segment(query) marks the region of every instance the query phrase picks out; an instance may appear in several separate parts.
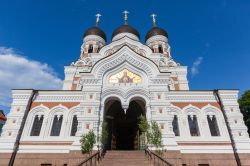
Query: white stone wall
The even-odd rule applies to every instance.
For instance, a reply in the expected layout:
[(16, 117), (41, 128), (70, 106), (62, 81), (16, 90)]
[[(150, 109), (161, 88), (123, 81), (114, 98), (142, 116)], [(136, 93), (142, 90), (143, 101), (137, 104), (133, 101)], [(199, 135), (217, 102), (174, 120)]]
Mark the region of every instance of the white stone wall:
[[(105, 102), (109, 99), (114, 98), (119, 99), (124, 110), (128, 108), (130, 102), (134, 99), (140, 99), (145, 102), (147, 121), (155, 120), (162, 128), (164, 148), (168, 150), (179, 150), (183, 153), (232, 153), (232, 149), (229, 136), (223, 116), (220, 108), (212, 105), (212, 103), (219, 103), (212, 91), (188, 91), (189, 89), (187, 78), (187, 67), (178, 65), (171, 57), (162, 57), (162, 55), (155, 53), (147, 46), (127, 36), (124, 36), (109, 44), (103, 47), (99, 53), (89, 54), (86, 59), (80, 59), (70, 66), (65, 67), (65, 77), (63, 90), (59, 91), (39, 91), (38, 95), (33, 102), (39, 104), (31, 109), (26, 122), (21, 140), (23, 142), (37, 142), (41, 144), (37, 145), (29, 145), (21, 144), (20, 148), (20, 152), (62, 153), (80, 149), (79, 139), (81, 134), (93, 129), (97, 136), (98, 121), (102, 122), (105, 108)], [(10, 112), (7, 116), (8, 119), (3, 129), (3, 133), (0, 139), (0, 152), (11, 152), (27, 103), (32, 91), (30, 90), (13, 90), (13, 101)], [(230, 123), (238, 151), (241, 152), (250, 152), (250, 144), (246, 127), (243, 122), (242, 115), (239, 110), (237, 99), (237, 91), (231, 90), (219, 91)], [(142, 82), (137, 84), (133, 83), (119, 83), (115, 84), (109, 82), (109, 77), (123, 70), (124, 68), (138, 75), (142, 78)], [(200, 136), (195, 137), (190, 135), (187, 118), (187, 115), (196, 115), (198, 120)], [(62, 127), (60, 136), (50, 136), (51, 127), (54, 115), (63, 115)], [(220, 132), (220, 136), (213, 137), (210, 133), (206, 116), (209, 115), (216, 115)], [(43, 115), (44, 119), (40, 135), (38, 136), (29, 136), (35, 115)], [(77, 115), (79, 124), (76, 136), (71, 137), (70, 133), (73, 115)], [(172, 128), (172, 120), (174, 115), (178, 116), (180, 136), (175, 137)], [(59, 147), (55, 145), (45, 145), (46, 142), (67, 142), (71, 144), (66, 144)], [(173, 103), (190, 103), (183, 107), (178, 107)], [(71, 90), (72, 84), (76, 84), (76, 90)], [(208, 103), (201, 107), (195, 106), (201, 103)], [(79, 103), (71, 107), (67, 103)], [(210, 144), (206, 146), (202, 145), (191, 145), (196, 144)], [(175, 90), (176, 84), (178, 84), (179, 90)], [(171, 66), (167, 65), (171, 62)], [(14, 124), (12, 120), (16, 120)]]

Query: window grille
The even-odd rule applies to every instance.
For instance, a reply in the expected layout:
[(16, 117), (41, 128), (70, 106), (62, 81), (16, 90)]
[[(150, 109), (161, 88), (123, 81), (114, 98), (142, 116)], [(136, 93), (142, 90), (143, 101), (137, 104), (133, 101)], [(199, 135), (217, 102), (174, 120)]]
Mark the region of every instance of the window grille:
[(60, 134), (61, 128), (63, 117), (62, 115), (60, 116), (55, 115), (54, 118), (52, 127), (50, 136), (59, 136)]
[(75, 136), (76, 132), (77, 132), (78, 120), (76, 115), (74, 115), (72, 123), (71, 134), (71, 136)]
[(30, 135), (31, 136), (39, 136), (40, 134), (41, 129), (43, 121), (44, 117), (43, 119), (43, 114), (40, 118), (38, 117), (40, 116), (36, 115), (34, 120)]
[(180, 136), (179, 130), (178, 119), (177, 115), (174, 115), (173, 122), (172, 120), (173, 131), (175, 135), (176, 136)]
[(188, 115), (188, 120), (190, 132), (191, 136), (200, 136), (200, 134), (198, 124), (196, 115), (193, 115), (191, 118), (191, 115)]
[(212, 136), (220, 136), (220, 134), (218, 126), (217, 120), (215, 115), (209, 116), (211, 115), (207, 115), (207, 119), (211, 135)]

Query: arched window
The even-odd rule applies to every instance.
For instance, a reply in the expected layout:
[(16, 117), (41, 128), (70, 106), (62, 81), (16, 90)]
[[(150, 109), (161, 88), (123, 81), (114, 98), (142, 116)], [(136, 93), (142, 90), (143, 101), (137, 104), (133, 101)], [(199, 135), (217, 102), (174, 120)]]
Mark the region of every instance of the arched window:
[(207, 119), (210, 130), (211, 136), (220, 136), (220, 134), (218, 126), (217, 120), (215, 115), (207, 115)]
[(59, 136), (60, 134), (61, 128), (63, 117), (62, 115), (58, 116), (59, 115), (55, 115), (54, 118), (52, 127), (50, 136)]
[(40, 117), (37, 115), (36, 115), (34, 120), (30, 135), (31, 136), (39, 136), (40, 134), (41, 129), (43, 121), (43, 115), (40, 116)]
[(158, 48), (159, 53), (163, 53), (163, 50), (162, 45), (159, 45)]
[(173, 131), (175, 135), (176, 136), (180, 136), (179, 130), (178, 119), (177, 115), (174, 115), (173, 122), (172, 120)]
[(190, 132), (191, 136), (200, 136), (200, 134), (198, 124), (196, 115), (188, 115), (188, 120)]
[(77, 131), (78, 122), (77, 117), (78, 116), (74, 115), (72, 123), (71, 132), (70, 136), (75, 136), (75, 135)]
[(93, 46), (94, 45), (90, 44), (88, 49), (88, 53), (93, 53)]

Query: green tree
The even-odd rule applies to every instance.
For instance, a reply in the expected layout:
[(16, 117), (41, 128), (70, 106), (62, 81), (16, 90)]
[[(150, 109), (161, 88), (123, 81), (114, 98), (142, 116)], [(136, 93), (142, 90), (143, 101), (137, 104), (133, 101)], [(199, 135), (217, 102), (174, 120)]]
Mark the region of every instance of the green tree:
[(101, 139), (102, 147), (103, 149), (106, 143), (107, 143), (108, 137), (108, 123), (105, 121), (103, 121), (102, 124), (102, 128)]
[(149, 131), (147, 135), (148, 140), (149, 144), (153, 145), (156, 149), (156, 152), (159, 154), (161, 154), (162, 151), (161, 150), (163, 146), (162, 141), (162, 134), (160, 129), (157, 123), (158, 122), (152, 121), (150, 126)]
[(248, 128), (248, 132), (250, 135), (250, 90), (246, 91), (245, 91), (243, 95), (242, 95), (238, 101), (239, 103), (240, 109), (244, 117), (244, 119), (245, 123)]
[(140, 114), (138, 126), (139, 128), (141, 133), (140, 138), (140, 149), (144, 149), (145, 147), (146, 142), (147, 144), (146, 136), (148, 132), (149, 127), (150, 127), (148, 122), (147, 121), (145, 116), (141, 115)]
[(141, 115), (140, 115), (139, 119), (139, 123), (138, 126), (141, 132), (145, 132), (144, 133), (148, 131), (149, 127), (149, 125), (147, 121), (145, 116)]
[(80, 140), (81, 146), (81, 151), (84, 155), (84, 153), (89, 153), (89, 154), (91, 153), (95, 143), (96, 143), (96, 137), (93, 131), (94, 130), (90, 130), (88, 133), (82, 135)]

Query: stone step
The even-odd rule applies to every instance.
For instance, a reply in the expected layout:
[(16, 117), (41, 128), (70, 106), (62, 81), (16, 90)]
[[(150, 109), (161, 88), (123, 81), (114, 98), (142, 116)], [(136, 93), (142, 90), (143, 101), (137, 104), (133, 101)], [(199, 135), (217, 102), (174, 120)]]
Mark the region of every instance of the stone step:
[(144, 151), (107, 151), (106, 155), (105, 155), (103, 160), (101, 161), (100, 162), (99, 166), (149, 166), (150, 164), (146, 157), (145, 156)]

